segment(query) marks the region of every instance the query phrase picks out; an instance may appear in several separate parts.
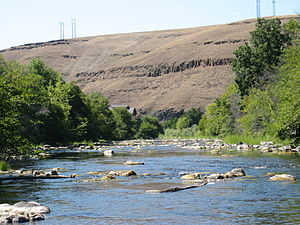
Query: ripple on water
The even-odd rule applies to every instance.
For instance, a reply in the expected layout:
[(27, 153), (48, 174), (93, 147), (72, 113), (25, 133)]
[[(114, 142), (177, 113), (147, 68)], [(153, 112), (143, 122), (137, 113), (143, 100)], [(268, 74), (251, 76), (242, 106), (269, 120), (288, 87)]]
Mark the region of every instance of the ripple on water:
[[(23, 200), (35, 200), (50, 207), (52, 211), (47, 217), (46, 221), (38, 223), (50, 225), (57, 224), (212, 224), (297, 224), (300, 220), (300, 182), (270, 182), (265, 175), (269, 172), (294, 174), (300, 180), (299, 157), (288, 156), (270, 155), (236, 153), (230, 152), (231, 157), (220, 157), (198, 151), (190, 151), (174, 147), (162, 146), (143, 147), (139, 152), (125, 152), (129, 149), (120, 149), (121, 153), (109, 158), (103, 156), (97, 152), (61, 152), (46, 160), (22, 162), (20, 167), (28, 169), (41, 169), (61, 167), (67, 169), (59, 172), (67, 175), (71, 173), (81, 174), (81, 176), (67, 180), (48, 180), (13, 182), (3, 182), (0, 186), (0, 202), (14, 203)], [(219, 182), (212, 182), (205, 186), (173, 193), (147, 194), (146, 190), (162, 190), (167, 188), (185, 186), (189, 184), (180, 179), (180, 172), (223, 173), (231, 170), (235, 168), (244, 168), (248, 177)], [(78, 182), (85, 179), (96, 178), (102, 178), (102, 174), (87, 174), (92, 171), (108, 172), (113, 170), (133, 170), (139, 175), (135, 177), (117, 177), (114, 181)], [(144, 165), (134, 166), (128, 166), (121, 164), (128, 160), (144, 162)]]

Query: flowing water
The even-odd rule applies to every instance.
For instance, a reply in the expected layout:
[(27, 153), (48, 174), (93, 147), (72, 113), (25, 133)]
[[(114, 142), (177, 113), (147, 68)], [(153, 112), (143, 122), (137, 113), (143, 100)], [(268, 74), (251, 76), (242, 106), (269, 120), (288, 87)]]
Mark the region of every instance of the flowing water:
[[(51, 208), (51, 213), (46, 216), (46, 220), (35, 222), (36, 225), (77, 224), (223, 224), (300, 224), (300, 158), (296, 155), (282, 155), (260, 154), (251, 152), (245, 153), (230, 152), (225, 155), (215, 155), (193, 150), (188, 150), (173, 146), (161, 146), (157, 145), (145, 147), (141, 149), (117, 148), (114, 157), (105, 157), (97, 151), (86, 151), (82, 152), (72, 151), (56, 152), (53, 156), (44, 160), (31, 160), (14, 166), (18, 168), (40, 170), (59, 167), (64, 169), (60, 174), (69, 175), (74, 173), (81, 175), (72, 179), (7, 181), (0, 183), (0, 203), (14, 203), (20, 201), (36, 201)], [(147, 193), (146, 190), (162, 189), (192, 185), (186, 181), (180, 180), (180, 173), (187, 172), (219, 173), (227, 172), (235, 168), (243, 168), (248, 176), (225, 181), (212, 182), (201, 187), (170, 193)], [(91, 171), (108, 172), (114, 170), (133, 170), (139, 175), (135, 177), (119, 177), (115, 180), (108, 181), (82, 182), (92, 178), (99, 178), (104, 175), (92, 175), (87, 173)], [(268, 181), (268, 177), (264, 176), (269, 172), (284, 173), (292, 174), (298, 178), (296, 182), (280, 182)], [(121, 164), (128, 160), (144, 162), (144, 165), (130, 166)], [(152, 175), (142, 175), (148, 172)]]

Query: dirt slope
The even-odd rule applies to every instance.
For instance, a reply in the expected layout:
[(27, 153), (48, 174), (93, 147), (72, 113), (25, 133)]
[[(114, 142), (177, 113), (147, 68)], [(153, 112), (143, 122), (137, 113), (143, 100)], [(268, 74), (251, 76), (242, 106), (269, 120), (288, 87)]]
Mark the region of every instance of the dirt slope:
[[(232, 52), (250, 38), (249, 31), (254, 30), (256, 20), (247, 20), (229, 24), (183, 29), (98, 36), (30, 44), (20, 46), (0, 51), (8, 60), (16, 60), (22, 63), (27, 63), (34, 57), (40, 57), (49, 65), (62, 73), (66, 81), (76, 81), (85, 92), (100, 92), (110, 99), (110, 105), (122, 105), (127, 104), (136, 108), (140, 114), (156, 115), (163, 119), (177, 112), (190, 109), (191, 107), (203, 109), (217, 97), (224, 92), (224, 88), (232, 81), (233, 77), (229, 64), (233, 56)], [(286, 21), (290, 16), (281, 18)]]

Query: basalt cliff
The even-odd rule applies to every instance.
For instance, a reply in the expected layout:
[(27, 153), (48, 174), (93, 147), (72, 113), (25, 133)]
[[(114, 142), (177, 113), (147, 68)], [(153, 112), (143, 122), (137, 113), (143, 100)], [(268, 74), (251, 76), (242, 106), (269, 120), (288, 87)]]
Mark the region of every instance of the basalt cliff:
[[(111, 105), (128, 105), (136, 108), (140, 115), (145, 114), (157, 116), (163, 120), (175, 114), (179, 114), (191, 108), (198, 108), (202, 110), (224, 92), (225, 88), (233, 80), (234, 75), (230, 68), (230, 63), (234, 57), (233, 52), (237, 47), (250, 40), (249, 32), (255, 29), (256, 20), (252, 19), (228, 24), (182, 29), (122, 34), (106, 35), (73, 39), (59, 40), (24, 45), (2, 50), (0, 52), (7, 60), (16, 60), (22, 63), (28, 63), (33, 57), (40, 57), (46, 64), (62, 73), (67, 82), (75, 81), (85, 93), (100, 92), (109, 99)], [(281, 17), (284, 23), (290, 17)]]

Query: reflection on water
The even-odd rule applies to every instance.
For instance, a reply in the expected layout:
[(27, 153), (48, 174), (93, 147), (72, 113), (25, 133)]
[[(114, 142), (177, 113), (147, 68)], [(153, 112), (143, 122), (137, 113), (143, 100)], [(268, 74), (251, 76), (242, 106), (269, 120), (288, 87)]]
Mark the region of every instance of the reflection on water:
[[(263, 155), (251, 152), (245, 153), (228, 152), (223, 155), (210, 155), (199, 151), (185, 150), (172, 147), (150, 146), (137, 151), (129, 148), (115, 149), (117, 153), (114, 157), (105, 157), (97, 151), (81, 152), (58, 152), (48, 159), (36, 161), (29, 161), (15, 164), (15, 168), (34, 169), (66, 168), (60, 173), (68, 175), (75, 173), (81, 175), (75, 179), (57, 180), (9, 181), (0, 183), (0, 202), (14, 203), (21, 200), (36, 201), (48, 206), (53, 210), (46, 220), (35, 224), (97, 224), (253, 224), (300, 224), (300, 182), (270, 182), (265, 174), (269, 172), (289, 173), (300, 179), (300, 162), (299, 157), (292, 155)], [(226, 172), (239, 167), (243, 168), (249, 177), (211, 183), (203, 187), (172, 193), (148, 194), (145, 190), (162, 189), (189, 184), (179, 179), (181, 172), (200, 172), (204, 173)], [(85, 179), (99, 178), (103, 175), (87, 174), (91, 171), (110, 171), (113, 170), (134, 170), (139, 175), (135, 178), (121, 177), (114, 181), (80, 182)], [(144, 162), (146, 165), (128, 166), (121, 164), (128, 160)]]

